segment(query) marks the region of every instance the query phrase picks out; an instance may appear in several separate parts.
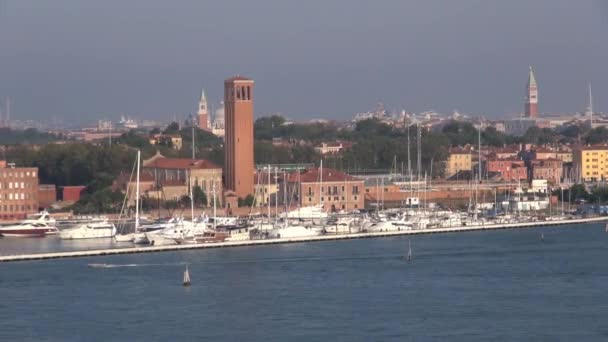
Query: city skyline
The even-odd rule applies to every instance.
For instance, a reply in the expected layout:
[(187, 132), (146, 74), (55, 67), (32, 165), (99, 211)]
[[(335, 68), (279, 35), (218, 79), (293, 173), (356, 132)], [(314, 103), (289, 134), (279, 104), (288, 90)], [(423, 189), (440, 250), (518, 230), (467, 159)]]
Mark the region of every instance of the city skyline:
[[(138, 119), (170, 121), (174, 113), (183, 118), (196, 113), (201, 88), (205, 88), (212, 112), (222, 98), (222, 82), (227, 75), (245, 74), (256, 80), (256, 115), (279, 112), (298, 121), (317, 118), (347, 120), (355, 113), (373, 109), (379, 101), (392, 110), (452, 112), (456, 110), (495, 118), (521, 112), (527, 69), (531, 64), (542, 88), (540, 113), (584, 112), (587, 105), (587, 85), (593, 83), (595, 111), (605, 111), (608, 73), (603, 66), (608, 54), (602, 35), (608, 21), (608, 5), (600, 1), (582, 1), (573, 6), (566, 0), (530, 2), (518, 0), (508, 2), (463, 0), (456, 5), (440, 1), (420, 3), (383, 2), (358, 6), (345, 6), (345, 1), (325, 2), (315, 1), (296, 5), (266, 0), (251, 4), (238, 1), (232, 4), (183, 2), (177, 8), (162, 4), (105, 2), (97, 4), (82, 4), (76, 1), (62, 1), (53, 5), (7, 0), (0, 2), (0, 47), (9, 53), (0, 54), (0, 98), (11, 97), (13, 119), (45, 119), (78, 120), (115, 119), (126, 113)], [(236, 4), (243, 8), (243, 14), (227, 10)], [(229, 16), (236, 24), (228, 24)]]

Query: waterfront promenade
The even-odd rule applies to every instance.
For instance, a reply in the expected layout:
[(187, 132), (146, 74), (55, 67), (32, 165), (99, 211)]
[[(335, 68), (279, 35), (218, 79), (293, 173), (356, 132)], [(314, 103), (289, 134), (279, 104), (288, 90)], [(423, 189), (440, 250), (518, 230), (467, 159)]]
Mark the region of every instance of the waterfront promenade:
[(0, 262), (8, 262), (80, 257), (143, 253), (210, 248), (219, 248), (262, 245), (309, 242), (335, 240), (357, 239), (387, 237), (405, 235), (433, 234), (488, 230), (533, 228), (538, 227), (597, 223), (608, 221), (608, 217), (585, 218), (562, 220), (529, 222), (506, 224), (483, 225), (442, 228), (436, 228), (396, 231), (343, 234), (333, 234), (296, 238), (287, 238), (235, 241), (212, 243), (178, 245), (133, 247), (63, 252), (42, 253), (0, 256)]

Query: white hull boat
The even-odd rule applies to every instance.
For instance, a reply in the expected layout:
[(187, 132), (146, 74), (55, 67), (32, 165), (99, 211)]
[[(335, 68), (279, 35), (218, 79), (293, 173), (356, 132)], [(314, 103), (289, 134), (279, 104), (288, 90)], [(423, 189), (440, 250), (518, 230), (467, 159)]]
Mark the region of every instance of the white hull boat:
[(81, 239), (104, 238), (113, 238), (116, 234), (116, 228), (113, 224), (108, 222), (104, 220), (105, 221), (96, 222), (80, 225), (79, 227), (70, 229), (63, 230), (59, 233), (60, 239)]

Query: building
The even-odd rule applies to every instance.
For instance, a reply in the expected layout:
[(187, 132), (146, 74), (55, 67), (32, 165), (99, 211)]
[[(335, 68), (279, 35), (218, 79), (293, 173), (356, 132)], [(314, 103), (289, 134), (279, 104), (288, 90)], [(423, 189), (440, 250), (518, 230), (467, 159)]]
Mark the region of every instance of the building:
[(235, 76), (225, 81), (224, 86), (225, 121), (225, 141), (224, 148), (225, 152), (224, 171), (225, 189), (233, 190), (237, 197), (244, 198), (254, 193), (254, 186), (253, 182), (254, 176), (253, 119), (253, 93), (254, 81), (240, 76)]
[(57, 195), (56, 186), (53, 184), (39, 184), (38, 193), (38, 206), (41, 208), (48, 208), (57, 201)]
[(208, 106), (204, 90), (204, 88), (201, 93), (201, 97), (199, 101), (198, 111), (197, 115), (198, 127), (203, 130), (210, 131), (210, 127), (211, 127), (209, 120)]
[(573, 152), (573, 167), (582, 181), (593, 181), (604, 180), (608, 178), (608, 146), (600, 145), (595, 146), (590, 146), (580, 147)]
[(331, 169), (323, 168), (322, 171), (318, 168), (311, 168), (300, 173), (296, 172), (290, 174), (287, 178), (287, 188), (288, 194), (295, 194), (296, 200), (300, 206), (311, 206), (321, 204), (325, 210), (334, 212), (341, 211), (347, 211), (363, 209), (365, 201), (365, 192), (364, 180), (356, 178), (342, 172)]
[(152, 145), (162, 145), (169, 146), (176, 150), (181, 150), (183, 145), (183, 141), (181, 136), (177, 134), (153, 134), (149, 139), (149, 143)]
[(282, 202), (282, 198), (280, 199), (277, 197), (279, 192), (279, 182), (283, 181), (282, 170), (280, 175), (276, 175), (272, 170), (269, 175), (268, 170), (258, 170), (255, 176), (255, 187), (254, 206), (260, 207), (265, 206), (269, 204), (274, 204), (278, 201)]
[(314, 150), (323, 155), (333, 154), (337, 154), (343, 151), (352, 147), (352, 142), (346, 141), (334, 141), (336, 142), (321, 143), (321, 145), (315, 147)]
[(546, 180), (552, 184), (560, 184), (563, 176), (563, 161), (559, 159), (543, 159), (541, 160), (534, 160), (530, 161), (530, 174), (532, 180)]
[[(208, 203), (211, 203), (213, 190), (215, 189), (217, 205), (221, 205), (221, 199), (223, 195), (222, 178), (222, 168), (214, 163), (210, 161), (202, 159), (170, 158), (166, 158), (157, 152), (155, 156), (143, 162), (142, 175), (149, 174), (151, 179), (141, 177), (145, 181), (151, 181), (154, 186), (161, 186), (165, 191), (167, 187), (173, 187), (170, 196), (166, 193), (164, 197), (167, 199), (181, 198), (181, 196), (188, 195), (188, 185), (191, 180), (194, 187), (199, 186), (208, 197)], [(140, 181), (140, 192), (142, 188)]]
[(473, 166), (473, 154), (471, 150), (464, 148), (458, 147), (450, 149), (450, 152), (446, 162), (446, 168), (445, 177), (448, 178), (456, 174), (460, 171), (471, 171)]
[(529, 71), (529, 75), (526, 90), (525, 110), (524, 111), (525, 117), (530, 118), (538, 118), (538, 89), (537, 84), (533, 70), (530, 65)]
[(509, 159), (488, 159), (486, 162), (486, 173), (493, 173), (495, 172), (500, 174), (502, 179), (508, 181), (514, 181), (527, 180), (528, 176), (527, 168), (524, 161), (518, 159), (513, 158)]
[(62, 191), (62, 197), (63, 201), (72, 202), (77, 202), (85, 191), (86, 190), (86, 186), (63, 186)]
[(20, 167), (15, 167), (14, 164), (8, 164), (4, 161), (0, 160), (0, 220), (12, 220), (23, 219), (29, 214), (38, 212), (38, 168)]
[(504, 124), (505, 124), (505, 130), (506, 134), (517, 136), (522, 136), (532, 127), (536, 127), (536, 121), (531, 119), (521, 118), (517, 118), (512, 120), (506, 120)]
[(212, 127), (212, 133), (217, 136), (221, 138), (225, 137), (225, 115), (224, 102), (222, 101), (219, 108), (215, 110), (214, 117), (214, 119)]

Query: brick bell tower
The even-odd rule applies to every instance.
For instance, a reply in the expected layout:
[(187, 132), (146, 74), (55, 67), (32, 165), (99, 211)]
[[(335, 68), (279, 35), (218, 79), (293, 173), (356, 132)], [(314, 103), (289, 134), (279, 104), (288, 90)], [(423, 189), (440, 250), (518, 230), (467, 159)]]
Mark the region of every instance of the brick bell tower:
[(529, 76), (526, 89), (525, 113), (525, 117), (530, 118), (538, 118), (538, 89), (537, 84), (533, 70), (530, 65), (529, 72)]
[(225, 123), (225, 138), (224, 151), (225, 155), (224, 168), (224, 176), (226, 188), (235, 192), (238, 197), (243, 198), (254, 193), (254, 174), (253, 119), (253, 93), (254, 81), (244, 77), (236, 76), (225, 80), (224, 85)]

